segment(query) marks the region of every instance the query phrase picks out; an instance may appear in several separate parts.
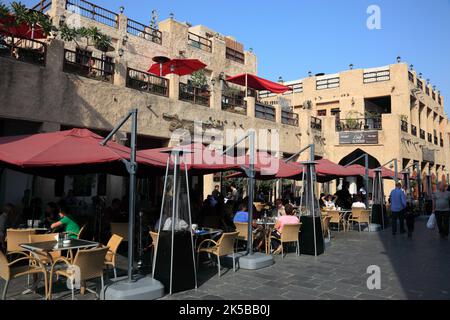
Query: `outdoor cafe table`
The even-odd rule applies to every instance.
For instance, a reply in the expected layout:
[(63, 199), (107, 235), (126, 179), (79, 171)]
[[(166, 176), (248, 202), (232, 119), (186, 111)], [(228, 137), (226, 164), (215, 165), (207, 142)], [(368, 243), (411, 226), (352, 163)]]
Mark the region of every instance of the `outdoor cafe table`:
[(48, 253), (54, 251), (73, 250), (80, 249), (93, 248), (97, 247), (100, 243), (79, 239), (71, 239), (69, 244), (65, 244), (61, 241), (62, 242), (54, 241), (41, 242), (21, 244), (21, 247), (32, 252), (43, 252)]

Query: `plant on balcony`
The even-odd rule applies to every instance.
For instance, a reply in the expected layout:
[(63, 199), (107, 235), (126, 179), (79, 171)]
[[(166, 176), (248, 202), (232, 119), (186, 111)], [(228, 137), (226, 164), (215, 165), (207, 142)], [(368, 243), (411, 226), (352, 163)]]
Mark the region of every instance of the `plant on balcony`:
[(73, 41), (79, 49), (81, 47), (78, 39), (84, 38), (86, 41), (86, 50), (89, 46), (93, 46), (99, 50), (103, 52), (114, 50), (112, 46), (112, 41), (110, 37), (100, 32), (99, 28), (93, 27), (87, 28), (83, 27), (79, 28), (73, 28), (69, 26), (65, 24), (60, 28), (60, 36), (63, 41), (69, 42)]
[[(44, 34), (48, 36), (51, 32), (58, 31), (52, 24), (49, 17), (41, 12), (36, 11), (28, 9), (25, 5), (20, 2), (13, 1), (10, 5), (10, 7), (0, 2), (0, 19), (5, 19), (5, 18), (13, 16), (14, 20), (12, 21), (10, 26), (16, 26), (23, 23), (27, 24), (31, 28), (34, 26), (39, 26), (42, 30)], [(4, 24), (8, 26), (8, 21)]]
[(204, 71), (202, 69), (191, 74), (190, 83), (196, 88), (198, 88), (205, 92), (209, 89), (208, 82), (207, 78)]

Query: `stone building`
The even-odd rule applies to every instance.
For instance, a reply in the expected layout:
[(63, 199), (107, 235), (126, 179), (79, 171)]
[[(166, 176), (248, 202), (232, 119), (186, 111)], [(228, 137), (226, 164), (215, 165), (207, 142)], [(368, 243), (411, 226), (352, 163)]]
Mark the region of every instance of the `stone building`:
[[(7, 38), (7, 43), (14, 43), (0, 53), (0, 136), (13, 135), (69, 129), (75, 127), (84, 127), (104, 135), (132, 108), (139, 108), (138, 132), (138, 148), (144, 149), (169, 145), (173, 131), (177, 129), (192, 130), (193, 121), (202, 121), (204, 129), (216, 129), (220, 132), (225, 129), (267, 129), (280, 134), (280, 153), (291, 154), (297, 152), (301, 144), (301, 133), (297, 114), (280, 108), (258, 103), (253, 95), (246, 96), (242, 87), (228, 88), (223, 82), (224, 77), (245, 73), (257, 74), (257, 58), (253, 52), (244, 50), (244, 46), (231, 37), (222, 35), (204, 26), (192, 26), (188, 23), (177, 21), (173, 16), (150, 27), (148, 23), (135, 21), (125, 15), (124, 7), (114, 12), (82, 0), (45, 0), (34, 9), (45, 11), (51, 18), (54, 25), (93, 26), (112, 38), (112, 48), (103, 53), (82, 39), (73, 42), (63, 42), (58, 36), (42, 41), (34, 41)], [(120, 177), (93, 177), (91, 182), (86, 188), (86, 181), (78, 177), (68, 177), (63, 181), (54, 181), (32, 177), (8, 170), (2, 173), (0, 203), (9, 202), (20, 203), (24, 189), (33, 187), (35, 195), (41, 197), (44, 201), (53, 200), (72, 189), (87, 200), (98, 192), (108, 195), (108, 199), (121, 198), (125, 193), (126, 185)], [(173, 74), (161, 77), (147, 73), (154, 56), (165, 56), (171, 58), (197, 58), (207, 65), (205, 72), (208, 84), (203, 88), (196, 88), (189, 81), (189, 76), (180, 77)], [(213, 177), (209, 176), (200, 181), (196, 181), (200, 190), (211, 193), (213, 186)], [(115, 139), (127, 143), (127, 132)], [(159, 181), (149, 181), (151, 188), (157, 190)], [(11, 52), (19, 52), (17, 57)]]
[[(448, 180), (449, 166), (449, 121), (444, 109), (444, 99), (436, 89), (410, 66), (399, 61), (398, 63), (383, 67), (367, 69), (351, 69), (335, 74), (326, 74), (311, 75), (304, 79), (284, 83), (293, 87), (293, 91), (280, 97), (266, 92), (261, 95), (264, 102), (275, 106), (281, 103), (294, 106), (294, 112), (303, 112), (310, 115), (301, 116), (301, 122), (314, 128), (319, 126), (322, 130), (324, 147), (320, 155), (334, 162), (345, 165), (367, 152), (370, 156), (369, 167), (376, 168), (394, 159), (398, 160), (399, 171), (409, 167), (411, 174), (416, 174), (420, 168), (424, 184), (428, 175), (434, 188), (438, 181)], [(357, 179), (350, 179), (353, 183), (352, 189), (355, 194)], [(391, 188), (393, 183), (387, 183), (386, 189)], [(365, 165), (362, 158), (359, 164)], [(358, 184), (362, 184), (361, 179)]]

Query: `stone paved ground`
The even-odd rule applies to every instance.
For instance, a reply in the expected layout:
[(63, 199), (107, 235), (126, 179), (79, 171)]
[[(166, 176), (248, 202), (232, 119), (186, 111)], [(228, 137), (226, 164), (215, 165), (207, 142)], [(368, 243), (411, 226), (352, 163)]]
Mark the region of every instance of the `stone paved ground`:
[[(216, 268), (201, 268), (199, 276), (201, 284), (198, 289), (167, 296), (162, 299), (180, 299), (203, 300), (235, 299), (240, 300), (257, 299), (291, 300), (320, 299), (357, 299), (361, 300), (404, 299), (450, 299), (450, 241), (441, 240), (436, 231), (426, 230), (426, 217), (418, 218), (413, 239), (409, 239), (403, 235), (392, 236), (389, 229), (380, 233), (354, 232), (340, 233), (334, 232), (331, 246), (327, 247), (325, 254), (318, 257), (306, 256), (297, 257), (294, 253), (290, 253), (282, 261), (280, 256), (275, 256), (275, 264), (268, 268), (256, 271), (239, 270), (235, 273), (225, 270), (221, 278), (216, 275)], [(378, 265), (381, 269), (381, 290), (369, 291), (366, 285), (368, 275), (366, 271), (369, 265)], [(21, 295), (20, 292), (26, 287), (26, 280), (17, 280), (11, 287), (8, 295), (8, 299), (38, 299), (39, 294)], [(70, 293), (60, 284), (56, 299), (70, 299)], [(77, 295), (77, 299), (93, 299), (94, 295), (88, 294), (84, 296)]]

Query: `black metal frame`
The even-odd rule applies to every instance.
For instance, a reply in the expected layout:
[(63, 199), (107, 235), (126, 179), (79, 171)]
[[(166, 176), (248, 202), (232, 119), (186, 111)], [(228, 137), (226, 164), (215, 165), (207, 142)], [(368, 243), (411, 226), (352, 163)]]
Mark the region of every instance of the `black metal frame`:
[(369, 118), (347, 119), (339, 119), (336, 123), (336, 132), (349, 131), (371, 131), (375, 130), (378, 131), (382, 130), (382, 117), (377, 117), (375, 118)]
[(275, 122), (276, 120), (276, 114), (275, 107), (265, 104), (256, 101), (255, 106), (255, 118), (262, 119)]
[(310, 123), (311, 129), (312, 129), (321, 131), (322, 129), (322, 120), (316, 117), (312, 116), (311, 119), (311, 125)]
[(162, 45), (162, 32), (149, 26), (147, 26), (134, 20), (128, 18), (127, 21), (127, 32), (133, 35), (153, 42), (157, 44)]
[(119, 15), (107, 9), (103, 8), (85, 0), (66, 0), (66, 10), (69, 10), (69, 6), (73, 6), (80, 9), (80, 14), (85, 17), (106, 25), (117, 29), (119, 26)]
[(245, 64), (245, 54), (241, 52), (235, 50), (229, 47), (226, 47), (226, 59), (227, 59), (243, 64)]
[[(229, 96), (223, 94), (222, 96), (221, 109), (224, 111), (245, 115), (247, 114), (247, 102), (244, 98), (244, 96), (239, 96), (235, 95)], [(236, 107), (243, 108), (245, 112), (240, 112), (235, 110)]]
[(154, 94), (165, 96), (167, 97), (169, 94), (169, 79), (161, 77), (148, 73), (134, 69), (128, 67), (127, 74), (126, 87), (134, 89), (141, 91), (148, 92)]
[[(202, 105), (208, 107), (210, 106), (210, 92), (207, 90), (203, 90), (199, 88), (191, 86), (188, 85), (180, 82), (179, 85), (179, 100), (184, 101), (190, 102), (195, 104)], [(207, 96), (203, 95), (203, 93), (207, 93)]]
[(52, 1), (53, 0), (40, 0), (39, 3), (32, 7), (31, 10), (33, 10), (41, 12), (45, 12), (50, 6), (51, 9)]
[(408, 133), (408, 128), (409, 126), (407, 121), (403, 120), (401, 120), (401, 130), (404, 132)]
[[(4, 57), (14, 59), (18, 61), (29, 63), (42, 66), (46, 66), (47, 46), (45, 43), (36, 40), (26, 39), (15, 37), (11, 35), (4, 35), (3, 38), (0, 34), (0, 57)], [(34, 48), (32, 47), (37, 44), (40, 48)]]
[(298, 127), (299, 125), (299, 115), (293, 111), (283, 110), (281, 112), (281, 120), (282, 124), (284, 124)]
[(426, 134), (425, 130), (421, 129), (420, 130), (420, 138), (424, 140), (426, 139)]
[(411, 125), (411, 133), (413, 136), (417, 136), (417, 126), (413, 125)]
[(188, 44), (192, 47), (211, 53), (212, 51), (212, 41), (206, 38), (190, 32), (188, 32)]
[(76, 74), (85, 77), (97, 80), (106, 81), (112, 83), (114, 82), (114, 74), (115, 66), (114, 62), (110, 62), (105, 59), (101, 59), (84, 54), (78, 52), (66, 49), (64, 51), (64, 60), (63, 71), (66, 72)]

